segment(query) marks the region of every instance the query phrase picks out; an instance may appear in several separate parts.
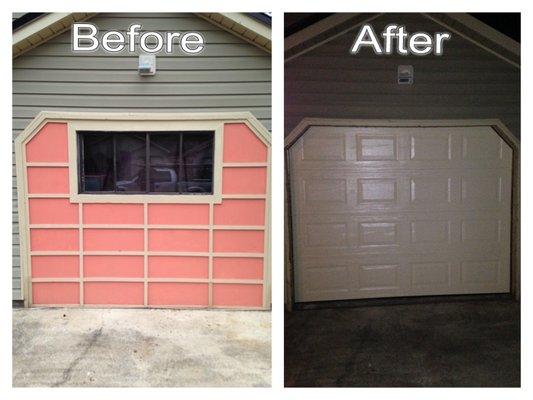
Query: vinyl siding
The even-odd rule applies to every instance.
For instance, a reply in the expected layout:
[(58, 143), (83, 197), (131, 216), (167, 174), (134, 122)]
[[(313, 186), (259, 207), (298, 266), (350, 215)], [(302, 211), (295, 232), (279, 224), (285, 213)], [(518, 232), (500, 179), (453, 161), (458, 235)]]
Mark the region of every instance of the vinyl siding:
[[(152, 77), (140, 77), (137, 72), (138, 56), (124, 52), (108, 55), (101, 50), (87, 54), (75, 55), (71, 52), (70, 31), (57, 36), (49, 41), (13, 60), (13, 137), (17, 136), (41, 110), (128, 112), (181, 112), (249, 111), (270, 130), (271, 124), (271, 63), (269, 54), (232, 34), (193, 14), (180, 14), (104, 13), (91, 19), (102, 31), (111, 30), (125, 31), (133, 23), (143, 24), (143, 31), (197, 31), (203, 34), (207, 44), (206, 49), (197, 56), (185, 56), (175, 43), (173, 54), (157, 54), (157, 74)], [(13, 173), (13, 299), (21, 299), (20, 284), (20, 253), (19, 248), (16, 179)]]
[[(305, 117), (329, 118), (378, 119), (453, 119), (500, 118), (518, 139), (520, 135), (520, 69), (504, 61), (456, 34), (452, 34), (452, 39), (444, 43), (444, 54), (440, 56), (377, 56), (368, 47), (355, 56), (348, 53), (359, 29), (355, 29), (292, 60), (285, 63), (285, 131), (286, 135)], [(387, 14), (371, 22), (378, 36), (390, 22), (405, 26), (409, 33), (424, 31), (431, 34), (447, 30), (421, 15), (413, 14)], [(414, 85), (400, 85), (396, 83), (398, 65), (414, 65)]]

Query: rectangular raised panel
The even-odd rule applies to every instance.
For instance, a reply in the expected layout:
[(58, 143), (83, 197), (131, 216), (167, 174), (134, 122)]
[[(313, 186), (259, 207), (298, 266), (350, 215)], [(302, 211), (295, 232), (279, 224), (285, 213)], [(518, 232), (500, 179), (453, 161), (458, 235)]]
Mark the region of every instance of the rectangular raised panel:
[(213, 277), (216, 279), (247, 279), (254, 280), (263, 278), (263, 268), (264, 260), (261, 258), (246, 258), (242, 257), (238, 258), (228, 257), (215, 257), (213, 260)]
[(311, 268), (305, 271), (305, 273), (303, 277), (305, 290), (312, 292), (331, 292), (346, 291), (349, 284), (349, 269), (345, 266), (329, 266), (327, 267)]
[(30, 224), (74, 224), (78, 223), (78, 204), (73, 204), (67, 199), (58, 199), (37, 198), (33, 199), (29, 199), (29, 214)]
[(156, 225), (205, 225), (209, 224), (209, 205), (203, 204), (148, 204), (148, 223)]
[(359, 223), (359, 243), (361, 246), (368, 245), (391, 245), (398, 244), (398, 238), (397, 225), (396, 223), (380, 222), (374, 223)]
[(187, 252), (207, 252), (209, 249), (209, 232), (206, 230), (179, 230), (163, 229), (159, 230), (155, 229), (148, 229), (148, 249), (151, 251)]
[(492, 207), (497, 206), (497, 203), (500, 202), (501, 192), (501, 177), (492, 175), (489, 176), (485, 175), (481, 176), (463, 177), (462, 179), (461, 192), (461, 198), (463, 203), (474, 206), (482, 209), (488, 207)]
[(209, 261), (208, 257), (173, 256), (148, 256), (148, 276), (152, 278), (196, 278), (194, 279), (208, 278), (208, 269)]
[(31, 276), (34, 278), (66, 278), (79, 277), (79, 256), (31, 256)]
[(495, 242), (499, 242), (499, 232), (500, 224), (498, 219), (469, 219), (467, 220), (463, 220), (461, 224), (461, 239), (463, 242), (472, 241)]
[(495, 284), (498, 282), (499, 268), (499, 261), (480, 261), (472, 262), (470, 261), (461, 263), (461, 282), (467, 284)]
[(144, 274), (144, 261), (142, 256), (84, 256), (84, 267), (83, 272), (85, 277), (113, 277), (142, 278)]
[(359, 290), (381, 290), (398, 289), (398, 265), (373, 265), (371, 266), (361, 266), (359, 269)]
[(396, 180), (392, 179), (358, 179), (358, 201), (367, 203), (372, 202), (378, 203), (383, 202), (395, 202), (397, 198)]
[[(504, 293), (510, 290), (512, 150), (491, 127), (381, 127), (321, 126), (310, 127), (290, 150), (292, 224), (294, 233), (293, 250), (295, 297), (297, 302), (401, 296), (444, 295), (479, 293)], [(344, 138), (346, 159), (335, 159), (332, 142), (341, 143), (340, 137)], [(304, 146), (308, 157), (311, 153), (315, 159), (308, 162), (301, 162)], [(329, 141), (329, 147), (321, 143)], [(478, 260), (488, 258), (488, 262)]]
[(213, 285), (213, 303), (215, 306), (236, 307), (260, 307), (262, 304), (262, 298), (263, 294), (261, 285), (247, 284), (219, 284), (217, 283)]
[(34, 282), (32, 285), (32, 303), (36, 305), (56, 305), (79, 304), (80, 297), (79, 292), (79, 283), (75, 282)]
[(308, 246), (327, 247), (339, 247), (347, 245), (347, 228), (346, 224), (323, 223), (319, 224), (308, 224), (306, 227), (306, 243)]
[(88, 224), (143, 224), (144, 218), (143, 204), (83, 204), (83, 223)]
[(156, 306), (158, 305), (163, 306), (208, 306), (208, 285), (201, 283), (185, 283), (163, 282), (152, 282), (148, 284), (148, 304)]
[(251, 231), (229, 230), (215, 230), (213, 234), (213, 242), (214, 252), (233, 252), (237, 253), (241, 252), (246, 253), (262, 253), (264, 250), (264, 231)]
[(144, 284), (141, 282), (84, 282), (84, 303), (87, 304), (124, 305), (142, 305), (143, 303)]
[(265, 194), (267, 189), (267, 168), (257, 167), (251, 168), (235, 167), (231, 168), (229, 167), (223, 167), (222, 190), (223, 194)]
[(142, 251), (144, 248), (144, 233), (142, 229), (84, 229), (83, 238), (84, 250), (89, 251)]
[(443, 161), (451, 159), (451, 135), (447, 134), (425, 134), (423, 135), (416, 135), (411, 136), (411, 159), (417, 161)]
[(222, 204), (216, 204), (214, 207), (214, 225), (253, 225), (260, 226), (265, 224), (265, 200), (245, 199), (247, 200), (235, 200), (225, 199)]
[(417, 244), (422, 243), (443, 244), (441, 245), (447, 244), (450, 240), (450, 221), (432, 220), (421, 220), (417, 221), (411, 222), (411, 243)]
[(447, 262), (430, 262), (428, 263), (413, 263), (411, 266), (411, 270), (412, 278), (411, 282), (413, 286), (429, 286), (450, 285), (450, 264)]
[(357, 161), (386, 161), (397, 160), (396, 139), (394, 136), (390, 137), (381, 137), (359, 136), (357, 138)]
[(501, 156), (501, 139), (496, 135), (489, 135), (481, 133), (476, 133), (474, 134), (468, 134), (463, 136), (462, 156), (464, 160), (499, 160)]
[(79, 249), (78, 229), (30, 229), (30, 249), (33, 251), (75, 251)]
[(28, 194), (62, 194), (69, 195), (69, 172), (68, 168), (44, 167), (27, 167)]
[(320, 180), (316, 179), (303, 180), (304, 188), (304, 197), (306, 203), (324, 203), (328, 204), (339, 203), (346, 203), (346, 179), (324, 179)]
[(446, 177), (426, 177), (422, 178), (411, 178), (411, 203), (432, 205), (446, 203), (451, 201), (451, 179)]
[(345, 160), (345, 140), (344, 136), (331, 136), (321, 137), (316, 135), (309, 138), (304, 138), (303, 143), (303, 150), (302, 159), (305, 161), (318, 161), (339, 160), (337, 161)]

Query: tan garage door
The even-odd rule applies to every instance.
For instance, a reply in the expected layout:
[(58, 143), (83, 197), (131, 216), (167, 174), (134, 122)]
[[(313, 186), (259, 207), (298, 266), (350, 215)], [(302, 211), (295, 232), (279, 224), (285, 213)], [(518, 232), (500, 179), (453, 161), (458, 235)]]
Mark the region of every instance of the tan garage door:
[(300, 302), (324, 300), (447, 294), (499, 293), (510, 291), (510, 243), (512, 150), (491, 127), (375, 128), (314, 126), (310, 128), (290, 149), (295, 299)]

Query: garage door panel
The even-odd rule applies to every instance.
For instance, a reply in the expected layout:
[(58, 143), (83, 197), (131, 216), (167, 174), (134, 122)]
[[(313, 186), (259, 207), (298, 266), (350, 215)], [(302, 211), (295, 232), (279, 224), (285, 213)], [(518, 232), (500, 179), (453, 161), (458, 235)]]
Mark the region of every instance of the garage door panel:
[(461, 201), (464, 206), (475, 208), (497, 208), (502, 201), (502, 175), (489, 175), (485, 173), (469, 173), (461, 178)]
[(452, 202), (452, 178), (449, 176), (441, 176), (433, 177), (426, 176), (422, 177), (410, 177), (410, 200), (411, 206), (426, 205), (426, 206), (431, 205), (432, 207), (436, 204), (447, 206)]
[(504, 293), (509, 291), (509, 279), (504, 270), (505, 265), (485, 255), (479, 255), (479, 258), (466, 261), (445, 258), (445, 254), (434, 255), (393, 257), (384, 255), (379, 257), (373, 256), (363, 256), (353, 259), (341, 258), (347, 265), (327, 266), (328, 259), (315, 260), (312, 267), (303, 271), (297, 279), (297, 295), (300, 301), (316, 301), (338, 299), (352, 299), (405, 296), (477, 293)]
[(444, 161), (447, 163), (452, 159), (453, 153), (453, 146), (455, 142), (452, 138), (454, 136), (450, 133), (419, 133), (410, 135), (410, 160), (417, 162), (427, 162)]
[(398, 161), (398, 137), (395, 135), (385, 136), (387, 135), (356, 135), (356, 161)]
[(348, 245), (347, 238), (348, 240), (348, 229), (347, 224), (343, 223), (312, 223), (306, 225), (306, 245), (312, 247), (347, 247)]
[(347, 192), (348, 194), (348, 179), (344, 177), (321, 179), (318, 177), (311, 177), (302, 181), (302, 191), (304, 202), (311, 206), (315, 205), (336, 206), (347, 205), (348, 201)]
[(321, 255), (325, 251), (334, 251), (336, 255), (346, 254), (356, 256), (368, 253), (389, 253), (406, 254), (454, 252), (458, 254), (479, 254), (503, 252), (508, 244), (509, 221), (507, 215), (494, 214), (490, 211), (467, 212), (458, 213), (390, 213), (385, 215), (378, 213), (365, 215), (344, 213), (334, 214), (312, 214), (299, 216), (293, 230), (294, 242), (299, 254), (303, 256)]
[(303, 161), (329, 161), (333, 160), (338, 161), (346, 161), (347, 157), (346, 152), (346, 141), (347, 139), (344, 134), (335, 132), (329, 135), (320, 135), (315, 132), (311, 132), (303, 139), (300, 159)]
[(294, 212), (295, 214), (323, 212), (371, 212), (376, 209), (383, 212), (420, 211), (451, 211), (485, 209), (497, 209), (510, 206), (511, 175), (492, 168), (490, 169), (451, 171), (429, 170), (421, 171), (405, 170), (376, 173), (360, 173), (346, 170), (336, 171), (326, 171), (304, 170), (299, 171), (299, 180), (293, 186), (294, 203), (300, 206)]
[(440, 246), (444, 244), (450, 244), (452, 241), (452, 223), (450, 219), (445, 219), (441, 220), (437, 219), (422, 219), (418, 220), (412, 220), (410, 223), (410, 243), (425, 245), (431, 244)]
[(290, 151), (296, 299), (302, 301), (420, 295), (508, 292), (510, 279), (510, 223), (512, 150), (489, 127), (449, 128), (363, 128), (351, 127), (333, 128), (317, 127), (311, 130), (313, 137), (297, 141)]
[(492, 161), (501, 159), (503, 143), (502, 139), (495, 135), (486, 135), (486, 132), (469, 132), (462, 135), (462, 159), (465, 160), (493, 160)]
[(302, 139), (291, 147), (291, 165), (309, 169), (339, 169), (356, 167), (360, 170), (369, 169), (387, 169), (399, 167), (409, 169), (440, 169), (491, 168), (505, 166), (512, 156), (512, 150), (496, 135), (488, 127), (450, 128), (371, 128), (348, 128), (314, 127), (309, 129)]

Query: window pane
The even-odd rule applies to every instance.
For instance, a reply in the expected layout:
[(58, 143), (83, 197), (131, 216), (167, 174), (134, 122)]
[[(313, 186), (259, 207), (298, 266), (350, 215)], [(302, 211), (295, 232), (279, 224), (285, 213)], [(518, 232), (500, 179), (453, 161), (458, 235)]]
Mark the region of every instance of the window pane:
[(213, 161), (214, 133), (209, 131), (199, 132), (166, 132), (148, 133), (149, 143), (149, 168), (147, 177), (146, 142), (147, 132), (104, 132), (100, 133), (86, 132), (80, 134), (83, 141), (83, 163), (80, 173), (82, 183), (79, 188), (84, 192), (121, 192), (138, 193), (153, 192), (210, 194), (213, 189)]
[(82, 191), (86, 192), (105, 191), (114, 191), (113, 154), (113, 145), (112, 136), (106, 133), (101, 134), (93, 133), (83, 134), (83, 166)]
[(185, 165), (183, 168), (183, 186), (182, 192), (187, 193), (212, 193), (212, 180), (213, 170), (212, 165), (198, 166)]
[(213, 148), (214, 136), (212, 132), (185, 132), (183, 135), (183, 163), (180, 177), (182, 182), (182, 192), (189, 193), (212, 193), (213, 159)]
[(146, 192), (146, 137), (145, 133), (116, 133), (116, 147), (117, 191), (122, 192)]
[(165, 133), (161, 134), (150, 134), (150, 172), (149, 176), (150, 184), (150, 192), (179, 192), (179, 187), (178, 183), (179, 169), (180, 139), (180, 135), (176, 133)]

